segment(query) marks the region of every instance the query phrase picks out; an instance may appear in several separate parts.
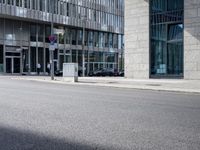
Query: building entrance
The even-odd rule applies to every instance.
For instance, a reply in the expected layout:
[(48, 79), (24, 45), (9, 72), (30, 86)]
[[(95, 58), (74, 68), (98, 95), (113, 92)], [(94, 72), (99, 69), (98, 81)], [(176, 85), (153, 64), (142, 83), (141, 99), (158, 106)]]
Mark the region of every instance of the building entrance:
[(6, 57), (6, 73), (15, 74), (20, 74), (21, 72), (21, 66), (20, 68), (21, 61), (20, 57), (14, 56), (10, 57), (12, 56), (8, 57)]

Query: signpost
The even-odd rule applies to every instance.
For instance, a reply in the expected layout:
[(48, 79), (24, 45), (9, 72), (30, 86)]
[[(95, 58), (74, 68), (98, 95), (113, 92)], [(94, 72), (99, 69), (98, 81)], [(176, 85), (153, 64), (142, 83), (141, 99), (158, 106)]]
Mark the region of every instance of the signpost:
[(55, 44), (57, 37), (56, 39), (56, 35), (51, 35), (50, 37), (49, 35), (50, 46), (49, 44), (49, 49), (50, 51), (54, 51), (55, 49)]
[(53, 55), (54, 57), (55, 45), (57, 39), (56, 35), (50, 35), (49, 38), (50, 44), (49, 45), (50, 57), (51, 71), (51, 79), (54, 80), (54, 60), (52, 59), (54, 59)]

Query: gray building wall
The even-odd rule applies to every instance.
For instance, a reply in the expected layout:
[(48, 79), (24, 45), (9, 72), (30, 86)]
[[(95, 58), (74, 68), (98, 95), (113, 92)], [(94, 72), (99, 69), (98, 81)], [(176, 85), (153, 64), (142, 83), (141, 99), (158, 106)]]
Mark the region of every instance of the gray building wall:
[(187, 79), (200, 79), (200, 1), (198, 0), (185, 0), (185, 4), (184, 5), (185, 9), (184, 11), (185, 15), (184, 22), (185, 26), (184, 35), (184, 78)]
[(149, 4), (148, 0), (125, 0), (125, 44), (125, 76), (128, 78), (142, 78), (144, 79), (149, 78)]

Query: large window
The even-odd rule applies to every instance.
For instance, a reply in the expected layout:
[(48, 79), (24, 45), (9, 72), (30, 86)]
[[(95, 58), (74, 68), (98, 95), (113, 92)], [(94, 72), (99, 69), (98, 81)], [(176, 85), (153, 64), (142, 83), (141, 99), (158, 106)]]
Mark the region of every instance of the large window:
[(72, 45), (76, 45), (77, 43), (76, 44), (77, 38), (77, 31), (74, 29), (71, 30), (72, 38)]
[(0, 72), (3, 72), (3, 45), (0, 45)]
[(39, 42), (43, 42), (44, 41), (43, 37), (44, 39), (44, 26), (42, 25), (38, 25), (38, 40)]
[(183, 76), (183, 0), (151, 0), (151, 75), (155, 76)]
[(30, 55), (31, 57), (31, 72), (36, 72), (36, 48), (35, 47), (31, 47)]
[(40, 72), (44, 72), (44, 49), (40, 47), (38, 49), (38, 62), (41, 66), (41, 68)]
[(36, 41), (37, 27), (36, 25), (31, 25), (30, 28), (30, 40), (35, 42)]

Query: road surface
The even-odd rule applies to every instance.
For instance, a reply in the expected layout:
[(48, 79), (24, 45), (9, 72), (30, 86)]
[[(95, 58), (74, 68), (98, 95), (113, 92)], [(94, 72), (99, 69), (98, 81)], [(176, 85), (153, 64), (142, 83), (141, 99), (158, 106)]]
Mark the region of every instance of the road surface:
[(65, 85), (30, 81), (11, 80), (9, 77), (2, 77), (0, 79), (0, 150), (200, 150), (200, 95), (162, 92), (102, 87), (88, 86)]

